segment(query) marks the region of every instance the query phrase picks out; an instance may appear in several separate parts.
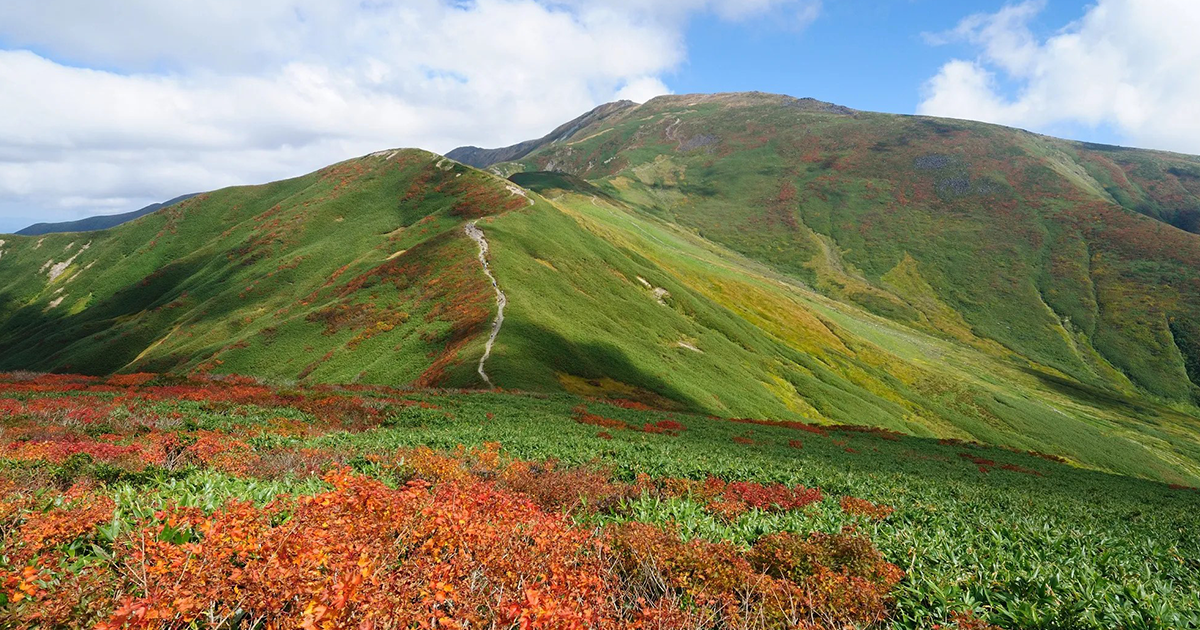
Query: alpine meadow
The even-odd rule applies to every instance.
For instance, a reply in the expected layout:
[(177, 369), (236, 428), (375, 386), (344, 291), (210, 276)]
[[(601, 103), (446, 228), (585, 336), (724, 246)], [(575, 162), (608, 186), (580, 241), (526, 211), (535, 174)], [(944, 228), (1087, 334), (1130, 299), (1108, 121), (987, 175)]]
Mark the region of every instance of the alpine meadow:
[(289, 180), (203, 192), (105, 229), (1, 237), (0, 272), (0, 626), (16, 628), (240, 628), (800, 629), (939, 628), (946, 630), (1200, 628), (1200, 157), (1071, 141), (976, 121), (865, 112), (815, 100), (753, 92), (664, 96), (606, 104), (540, 138), (502, 149), (386, 149)]

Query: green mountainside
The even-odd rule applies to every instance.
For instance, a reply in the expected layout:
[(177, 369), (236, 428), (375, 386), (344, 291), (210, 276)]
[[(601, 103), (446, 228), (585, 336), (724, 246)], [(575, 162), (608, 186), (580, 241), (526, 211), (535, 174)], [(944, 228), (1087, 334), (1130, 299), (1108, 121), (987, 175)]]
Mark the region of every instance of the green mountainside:
[(84, 234), (59, 234), (27, 238), (9, 237), (0, 250), (0, 361), (5, 368), (103, 373), (127, 371), (211, 371), (244, 373), (279, 379), (434, 384), (448, 378), (460, 352), (474, 352), (491, 316), (493, 296), (478, 268), (476, 245), (462, 231), (466, 220), (527, 203), (507, 189), (508, 182), (424, 151), (389, 151), (329, 167), (311, 175), (262, 186), (225, 189), (193, 198), (109, 231)]
[(491, 382), (503, 389), (562, 392), (716, 415), (879, 426), (925, 437), (973, 440), (1063, 456), (1084, 466), (1181, 483), (1200, 481), (1200, 237), (1193, 233), (1200, 204), (1200, 158), (1085, 145), (979, 123), (865, 113), (806, 99), (756, 94), (662, 97), (639, 106), (612, 107), (517, 151), (472, 150), (471, 157), (491, 174), (421, 151), (385, 151), (281, 183), (211, 192), (109, 231), (28, 238), (4, 236), (0, 257), (0, 368), (98, 373), (149, 371), (244, 373), (274, 380), (476, 388), (498, 304), (466, 224), (476, 220), (488, 245), (487, 261), (506, 300), (504, 319), (484, 366)]

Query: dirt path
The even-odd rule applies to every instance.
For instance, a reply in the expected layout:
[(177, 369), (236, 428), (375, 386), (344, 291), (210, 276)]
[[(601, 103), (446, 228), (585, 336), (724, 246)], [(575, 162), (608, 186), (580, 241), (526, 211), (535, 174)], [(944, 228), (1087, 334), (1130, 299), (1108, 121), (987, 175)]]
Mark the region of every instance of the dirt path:
[(667, 139), (678, 142), (677, 151), (681, 150), (683, 145), (683, 139), (676, 137), (675, 132), (676, 128), (681, 124), (682, 120), (677, 117), (674, 122), (667, 127), (664, 134)]
[(482, 230), (478, 228), (475, 221), (471, 221), (464, 228), (465, 233), (479, 245), (479, 260), (485, 273), (490, 280), (495, 291), (498, 310), (497, 315), (493, 323), (490, 335), (486, 343), (484, 352), (480, 359), (477, 371), (485, 383), (491, 388), (495, 387), (485, 370), (485, 362), (490, 356), (495, 341), (504, 321), (504, 312), (507, 302), (504, 292), (500, 290), (498, 283), (491, 271), (487, 260), (488, 244)]

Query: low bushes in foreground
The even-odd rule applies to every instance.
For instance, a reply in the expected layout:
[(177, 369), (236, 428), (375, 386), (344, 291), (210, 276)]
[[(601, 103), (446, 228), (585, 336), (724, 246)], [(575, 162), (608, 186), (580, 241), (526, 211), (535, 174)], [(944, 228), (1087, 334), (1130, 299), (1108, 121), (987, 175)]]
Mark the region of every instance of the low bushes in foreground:
[[(324, 475), (329, 490), (304, 498), (282, 495), (264, 506), (236, 500), (211, 513), (178, 505), (114, 526), (114, 502), (92, 488), (77, 486), (63, 493), (10, 491), (3, 503), (3, 554), (8, 560), (0, 572), (6, 600), (0, 618), (7, 627), (93, 626), (101, 630), (125, 628), (484, 628), (774, 628), (843, 629), (868, 627), (887, 619), (890, 591), (904, 574), (884, 559), (867, 538), (850, 529), (838, 534), (775, 534), (748, 548), (699, 540), (683, 541), (669, 528), (632, 522), (597, 530), (578, 526), (564, 512), (542, 508), (528, 496), (474, 473), (456, 474), (437, 484), (417, 477), (396, 488), (341, 467)], [(527, 464), (514, 464), (499, 471), (527, 480)]]

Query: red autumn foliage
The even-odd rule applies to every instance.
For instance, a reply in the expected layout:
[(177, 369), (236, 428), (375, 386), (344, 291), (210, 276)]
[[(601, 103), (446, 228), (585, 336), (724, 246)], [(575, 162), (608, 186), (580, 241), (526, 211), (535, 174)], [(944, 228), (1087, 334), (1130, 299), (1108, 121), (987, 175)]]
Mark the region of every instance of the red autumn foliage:
[[(101, 628), (158, 628), (163, 622), (242, 618), (272, 627), (464, 628), (503, 624), (558, 628), (613, 625), (616, 612), (604, 604), (612, 600), (614, 585), (605, 580), (600, 543), (586, 532), (572, 529), (564, 516), (544, 513), (521, 498), (484, 485), (446, 484), (435, 489), (420, 481), (393, 491), (379, 482), (337, 471), (327, 477), (334, 491), (292, 501), (284, 500), (260, 509), (237, 502), (206, 518), (184, 510), (166, 514), (162, 522), (147, 523), (125, 543), (125, 563), (148, 576), (144, 585), (136, 582)], [(194, 543), (163, 542), (161, 530), (173, 523), (199, 535)]]
[(607, 404), (626, 409), (640, 411), (654, 411), (655, 408), (638, 401), (623, 399), (613, 399), (602, 401)]
[(628, 430), (635, 430), (645, 433), (675, 435), (687, 428), (675, 420), (666, 419), (652, 423), (646, 423), (641, 427), (634, 427), (621, 420), (609, 418), (588, 412), (586, 405), (579, 405), (573, 409), (576, 421), (582, 424), (587, 424), (609, 429)]
[(885, 620), (889, 606), (888, 592), (903, 578), (903, 571), (884, 560), (867, 540), (849, 529), (838, 535), (814, 534), (803, 538), (790, 533), (762, 537), (746, 555), (727, 543), (715, 543), (699, 540), (683, 542), (665, 530), (645, 524), (629, 523), (616, 529), (611, 540), (621, 573), (641, 577), (632, 586), (643, 599), (691, 602), (686, 614), (673, 617), (676, 627), (757, 627), (850, 629)]
[(823, 500), (824, 496), (820, 489), (801, 486), (789, 487), (779, 483), (765, 484), (754, 482), (726, 482), (718, 478), (711, 477), (702, 482), (684, 479), (669, 478), (662, 481), (662, 492), (669, 495), (688, 497), (704, 503), (709, 511), (723, 520), (732, 521), (751, 509), (756, 509), (769, 512), (784, 512), (798, 510)]
[(828, 428), (833, 431), (848, 433), (857, 433), (869, 435), (890, 441), (900, 441), (904, 434), (879, 427), (860, 425), (836, 425)]
[(663, 420), (655, 423), (654, 426), (662, 431), (673, 432), (679, 432), (683, 431), (687, 428), (677, 421), (671, 420)]
[[(133, 470), (152, 465), (174, 470), (194, 466), (257, 478), (324, 474), (329, 490), (307, 497), (279, 496), (265, 506), (233, 501), (211, 512), (172, 505), (153, 515), (116, 514), (114, 501), (85, 481), (62, 493), (57, 480), (0, 478), (0, 588), (9, 602), (0, 611), (2, 627), (184, 628), (188, 627), (415, 628), (675, 629), (690, 627), (767, 627), (847, 630), (877, 623), (886, 613), (893, 570), (854, 532), (760, 541), (749, 551), (727, 544), (680, 540), (674, 532), (647, 525), (577, 526), (570, 516), (584, 514), (624, 515), (626, 501), (645, 495), (691, 496), (721, 518), (733, 519), (751, 509), (776, 512), (800, 509), (824, 498), (819, 489), (719, 480), (617, 480), (607, 468), (513, 461), (494, 444), (446, 453), (420, 447), (366, 460), (399, 488), (348, 471), (344, 450), (251, 446), (259, 436), (302, 436), (334, 429), (375, 427), (399, 406), (437, 408), (388, 390), (369, 397), (370, 388), (311, 388), (281, 391), (244, 378), (192, 379), (141, 375), (115, 381), (88, 377), (0, 375), (0, 404), (20, 406), (0, 445), (0, 456), (60, 463), (78, 454)], [(274, 418), (254, 411), (255, 420), (217, 431), (187, 426), (169, 402), (181, 400), (236, 419), (253, 407), (291, 409)], [(673, 419), (650, 424), (655, 433), (687, 430)], [(89, 422), (79, 421), (79, 409), (99, 409)], [(106, 527), (116, 516), (123, 521), (119, 531)], [(772, 564), (777, 555), (791, 564)]]
[(587, 424), (604, 428), (623, 430), (631, 427), (625, 422), (620, 420), (608, 418), (595, 414), (589, 413), (584, 405), (580, 405), (574, 409), (576, 421), (582, 424)]
[(893, 513), (895, 509), (890, 506), (879, 504), (875, 504), (866, 500), (848, 496), (843, 496), (840, 501), (841, 507), (845, 513), (858, 516), (861, 516), (875, 520), (881, 520), (885, 519)]
[(636, 498), (638, 493), (633, 486), (613, 481), (611, 471), (591, 468), (560, 468), (554, 460), (540, 463), (524, 462), (515, 462), (505, 468), (500, 475), (501, 483), (507, 488), (524, 494), (545, 509), (573, 513), (594, 513), (613, 510), (620, 501)]
[(1000, 464), (1000, 468), (1004, 470), (1035, 476), (1045, 476), (1041, 472), (1010, 463)]
[[(133, 522), (113, 544), (111, 561), (68, 568), (62, 545), (91, 537), (96, 527), (112, 519), (113, 501), (80, 488), (66, 494), (60, 508), (26, 514), (1, 551), (11, 560), (0, 574), (10, 605), (4, 618), (19, 625), (90, 625), (102, 630), (237, 625), (271, 628), (468, 628), (494, 626), (553, 629), (691, 627), (706, 619), (722, 625), (846, 630), (878, 622), (887, 615), (888, 593), (903, 574), (858, 533), (767, 536), (746, 553), (728, 543), (684, 542), (667, 530), (634, 522), (599, 532), (574, 526), (564, 512), (544, 510), (525, 496), (469, 474), (434, 486), (421, 478), (396, 489), (341, 468), (325, 476), (331, 490), (299, 499), (283, 496), (262, 507), (234, 500), (209, 515), (194, 508), (172, 507)], [(551, 504), (580, 493), (579, 479), (607, 492), (608, 477), (599, 471), (573, 477), (551, 477), (555, 468), (504, 467), (491, 447), (458, 455), (460, 467), (504, 469), (505, 484), (526, 484)], [(3, 505), (24, 495), (7, 493)]]
[(729, 421), (732, 422), (765, 426), (778, 426), (807, 432), (822, 436), (827, 436), (828, 432), (826, 427), (793, 421), (778, 421), (743, 418), (730, 418)]
[(676, 435), (685, 428), (678, 422), (667, 420), (652, 423), (646, 423), (639, 430), (645, 433)]
[(777, 483), (765, 485), (753, 482), (732, 482), (725, 487), (724, 495), (728, 498), (737, 500), (744, 503), (750, 507), (770, 511), (788, 511), (801, 509), (811, 504), (823, 500), (823, 494), (819, 488), (807, 488), (803, 486), (789, 487)]
[(958, 456), (971, 462), (979, 467), (980, 472), (988, 472), (990, 468), (996, 466), (996, 462), (993, 460), (976, 456), (969, 453), (959, 453)]

